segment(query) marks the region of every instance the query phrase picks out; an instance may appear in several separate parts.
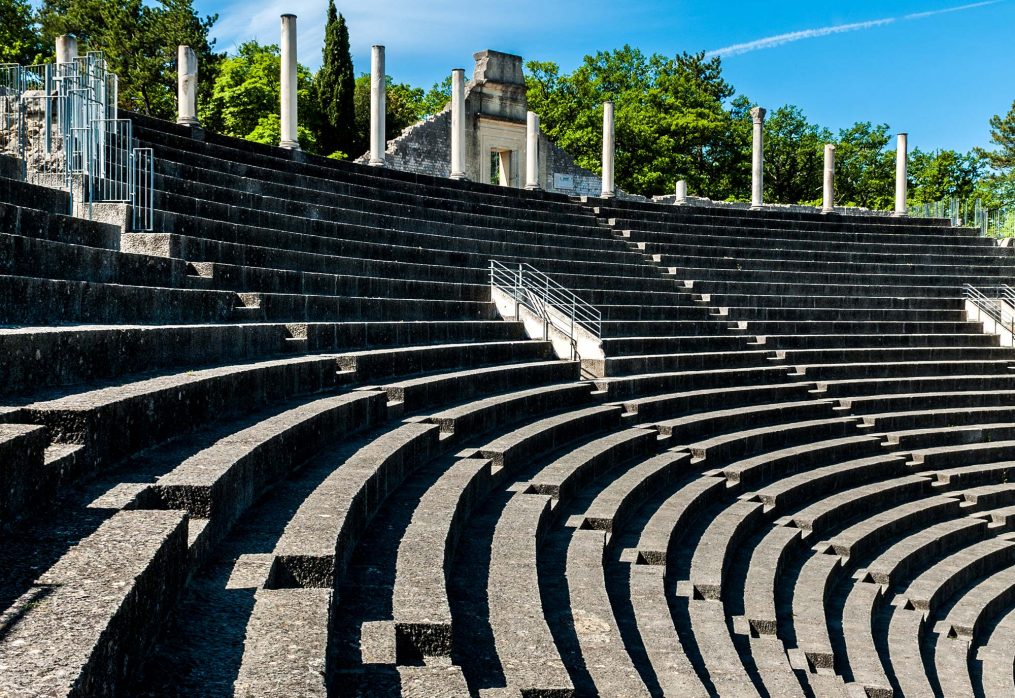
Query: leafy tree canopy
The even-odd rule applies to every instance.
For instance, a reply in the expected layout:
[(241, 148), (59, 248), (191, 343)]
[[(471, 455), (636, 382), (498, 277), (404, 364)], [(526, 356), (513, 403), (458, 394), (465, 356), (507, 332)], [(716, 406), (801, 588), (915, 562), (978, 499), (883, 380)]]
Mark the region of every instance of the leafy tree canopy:
[(28, 0), (0, 0), (0, 63), (15, 63), (26, 65), (42, 62), (44, 51), (42, 40), (37, 27), (35, 14)]
[(337, 13), (333, 0), (329, 0), (322, 66), (315, 77), (320, 121), (318, 139), (323, 153), (347, 155), (362, 149), (355, 121), (355, 83), (353, 65), (350, 50), (349, 33), (343, 16)]
[(202, 18), (197, 15), (190, 0), (159, 0), (151, 3), (140, 0), (44, 0), (39, 12), (42, 40), (47, 47), (53, 47), (56, 35), (74, 33), (79, 40), (79, 52), (102, 51), (110, 69), (119, 76), (119, 99), (121, 107), (164, 118), (174, 118), (176, 113), (177, 45), (190, 45), (199, 58), (199, 100), (208, 96), (220, 57), (213, 51), (214, 41), (209, 39), (209, 31), (217, 19), (217, 14)]
[[(225, 134), (270, 144), (278, 144), (280, 137), (280, 75), (281, 63), (279, 47), (275, 45), (263, 45), (252, 40), (239, 46), (237, 54), (222, 61), (209, 98), (199, 105), (199, 117), (205, 127)], [(317, 122), (316, 101), (312, 74), (304, 65), (297, 68), (297, 110), (299, 118), (298, 136), (301, 148), (314, 153), (318, 152), (318, 137), (307, 125)]]

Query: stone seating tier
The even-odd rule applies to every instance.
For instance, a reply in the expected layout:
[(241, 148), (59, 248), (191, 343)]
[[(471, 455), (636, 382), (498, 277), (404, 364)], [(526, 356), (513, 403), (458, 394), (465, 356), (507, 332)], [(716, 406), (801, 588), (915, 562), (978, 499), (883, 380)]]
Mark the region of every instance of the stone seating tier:
[[(1015, 353), (966, 315), (961, 284), (1006, 284), (1015, 266), (1012, 249), (938, 220), (577, 199), (322, 159), (130, 114), (139, 143), (156, 154), (154, 232), (132, 234), (111, 223), (71, 217), (68, 193), (18, 181), (19, 167), (0, 162), (0, 562), (0, 694), (137, 695), (170, 681), (181, 694), (215, 686), (235, 695), (682, 695), (871, 696), (1011, 692), (1015, 494), (1012, 478)], [(487, 283), (490, 259), (539, 268), (603, 312), (603, 356), (561, 357), (514, 318), (501, 319)]]

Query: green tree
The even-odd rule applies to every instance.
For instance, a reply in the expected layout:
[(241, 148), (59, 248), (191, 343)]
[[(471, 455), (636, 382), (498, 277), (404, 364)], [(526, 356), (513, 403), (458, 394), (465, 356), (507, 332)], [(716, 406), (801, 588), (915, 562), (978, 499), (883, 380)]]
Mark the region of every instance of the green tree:
[[(390, 140), (397, 137), (406, 128), (416, 123), (426, 115), (425, 108), (426, 94), (422, 88), (417, 88), (407, 84), (394, 82), (391, 76), (386, 76), (386, 100), (385, 139)], [(362, 145), (360, 150), (353, 154), (357, 157), (363, 154), (369, 147), (370, 105), (371, 77), (369, 73), (363, 73), (355, 80), (355, 118), (359, 141)]]
[(915, 149), (909, 156), (908, 171), (910, 183), (909, 199), (913, 204), (931, 203), (956, 198), (964, 201), (972, 198), (981, 170), (980, 160), (972, 153), (963, 154), (953, 150), (943, 150), (928, 152)]
[(735, 106), (725, 107), (735, 91), (723, 78), (719, 58), (705, 59), (703, 54), (682, 54), (672, 59), (658, 54), (649, 56), (627, 45), (620, 49), (588, 56), (572, 74), (562, 74), (555, 63), (528, 62), (528, 99), (530, 108), (540, 114), (543, 129), (552, 140), (569, 152), (580, 166), (595, 171), (600, 170), (602, 102), (612, 99), (616, 110), (616, 169), (618, 186), (633, 193), (650, 194), (670, 193), (678, 177), (688, 180), (691, 191), (723, 199), (735, 194), (743, 180), (741, 165), (737, 164), (742, 150), (742, 134), (734, 128)]
[(1015, 170), (1015, 101), (1013, 101), (1011, 108), (1005, 116), (995, 115), (990, 119), (991, 143), (996, 146), (995, 150), (976, 149), (977, 154), (983, 158), (991, 168), (1006, 173), (1010, 173)]
[(888, 124), (874, 126), (869, 122), (858, 122), (851, 127), (840, 131), (836, 151), (836, 200), (839, 205), (860, 206), (876, 210), (887, 210), (893, 207), (895, 178), (894, 151), (885, 151), (890, 139)]
[(434, 83), (432, 87), (424, 94), (418, 106), (419, 114), (419, 118), (424, 118), (441, 113), (450, 104), (452, 81), (450, 74), (441, 81)]
[[(209, 99), (199, 105), (199, 117), (207, 128), (228, 135), (244, 138), (263, 143), (278, 144), (280, 137), (280, 53), (278, 45), (262, 45), (253, 40), (240, 45), (236, 56), (229, 56), (222, 62)], [(305, 125), (316, 121), (316, 102), (311, 71), (300, 64), (297, 71), (297, 106), (299, 118), (298, 136), (301, 148), (313, 153), (318, 151), (316, 134)]]
[(991, 142), (996, 148), (991, 150), (977, 148), (974, 152), (986, 169), (977, 183), (975, 196), (983, 201), (984, 205), (991, 209), (1006, 207), (1015, 207), (1015, 101), (1006, 116), (996, 115), (990, 118)]
[(47, 46), (52, 46), (57, 35), (71, 33), (78, 37), (80, 52), (103, 51), (108, 67), (119, 77), (119, 101), (121, 107), (164, 118), (173, 118), (176, 113), (176, 61), (178, 45), (190, 45), (199, 58), (199, 100), (208, 97), (220, 57), (213, 52), (214, 41), (209, 39), (209, 31), (217, 19), (216, 15), (201, 18), (195, 13), (191, 0), (161, 0), (150, 4), (140, 0), (44, 0), (39, 12), (43, 38)]
[(798, 107), (790, 105), (777, 108), (768, 116), (765, 126), (765, 182), (766, 200), (779, 203), (812, 203), (820, 200), (822, 194), (824, 145), (832, 141), (832, 135), (829, 131), (809, 122)]
[(44, 50), (35, 15), (28, 0), (0, 0), (0, 63), (15, 63), (26, 65), (42, 62)]
[(329, 0), (322, 65), (315, 78), (318, 100), (318, 112), (320, 116), (319, 134), (318, 138), (322, 152), (330, 154), (341, 154), (347, 157), (362, 148), (355, 122), (355, 82), (348, 30), (344, 17), (336, 12), (334, 0)]

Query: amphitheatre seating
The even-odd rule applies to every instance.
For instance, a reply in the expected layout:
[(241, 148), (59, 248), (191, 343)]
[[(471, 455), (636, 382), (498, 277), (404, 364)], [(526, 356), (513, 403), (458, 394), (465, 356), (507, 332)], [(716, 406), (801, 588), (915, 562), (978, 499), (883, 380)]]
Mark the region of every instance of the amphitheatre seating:
[(1012, 632), (1015, 619), (1015, 612), (1009, 611), (995, 626), (987, 642), (980, 649), (977, 657), (981, 667), (980, 675), (984, 678), (982, 686), (986, 698), (994, 698), (998, 696), (1009, 695), (1015, 688), (1015, 678), (1009, 676), (1006, 667), (1015, 657), (1015, 636)]
[[(1015, 251), (943, 221), (570, 198), (319, 159), (131, 114), (138, 141), (156, 152), (155, 231), (143, 234), (68, 216), (69, 195), (16, 180), (12, 168), (0, 169), (0, 378), (0, 555), (9, 569), (0, 582), (0, 693), (135, 693), (156, 675), (229, 687), (239, 695), (890, 695), (957, 690), (1007, 696), (1011, 688), (1015, 488), (1010, 483), (1015, 405), (1015, 352), (965, 316), (962, 283), (996, 286), (1015, 272)], [(602, 311), (604, 357), (557, 357), (549, 341), (529, 338), (521, 321), (500, 317), (488, 284), (489, 261), (532, 264)], [(220, 610), (227, 608), (231, 642), (223, 639)]]

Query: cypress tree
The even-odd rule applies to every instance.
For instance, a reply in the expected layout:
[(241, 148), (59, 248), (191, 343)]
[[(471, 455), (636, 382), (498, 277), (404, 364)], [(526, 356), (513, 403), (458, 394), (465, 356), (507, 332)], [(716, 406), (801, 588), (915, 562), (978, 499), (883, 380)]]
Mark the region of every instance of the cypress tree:
[(334, 0), (329, 1), (322, 65), (317, 77), (317, 93), (322, 123), (320, 138), (322, 152), (329, 154), (340, 151), (352, 158), (358, 151), (354, 107), (354, 94), (355, 84), (348, 29), (344, 17), (336, 12)]

